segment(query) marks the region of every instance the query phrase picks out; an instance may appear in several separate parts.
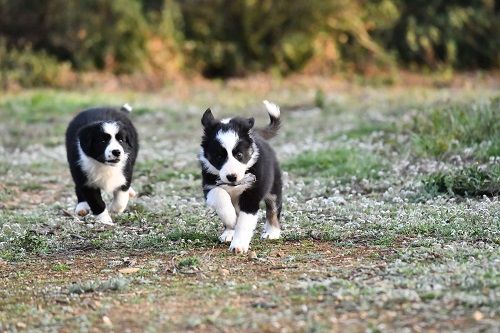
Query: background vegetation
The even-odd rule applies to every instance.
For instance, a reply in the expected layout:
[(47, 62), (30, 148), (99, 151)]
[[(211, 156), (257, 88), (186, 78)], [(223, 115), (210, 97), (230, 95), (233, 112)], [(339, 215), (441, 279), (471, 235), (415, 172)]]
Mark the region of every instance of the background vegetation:
[(136, 73), (163, 78), (181, 74), (201, 74), (207, 77), (230, 77), (265, 71), (280, 74), (302, 71), (328, 74), (340, 71), (369, 73), (374, 69), (387, 69), (396, 66), (412, 69), (497, 69), (500, 63), (499, 39), (494, 37), (500, 29), (498, 4), (492, 0), (436, 0), (432, 1), (388, 0), (313, 0), (309, 1), (265, 0), (119, 0), (113, 1), (91, 0), (86, 1), (64, 0), (31, 1), (27, 0), (0, 0), (0, 70), (4, 87), (15, 83), (23, 86), (56, 85), (67, 81), (69, 72), (104, 71), (116, 74)]

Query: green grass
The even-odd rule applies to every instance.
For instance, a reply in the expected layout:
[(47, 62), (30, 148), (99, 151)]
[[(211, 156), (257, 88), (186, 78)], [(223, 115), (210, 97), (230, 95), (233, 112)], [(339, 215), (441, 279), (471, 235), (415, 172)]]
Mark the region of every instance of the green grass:
[(383, 171), (385, 167), (382, 157), (372, 152), (363, 150), (355, 147), (339, 147), (326, 150), (322, 150), (313, 152), (304, 152), (288, 160), (283, 163), (283, 169), (288, 171), (293, 174), (303, 176), (316, 177), (314, 176), (332, 177), (341, 181), (347, 181), (354, 177), (358, 179), (379, 179), (379, 171)]
[(58, 272), (67, 272), (71, 270), (71, 267), (67, 264), (61, 263), (57, 263), (52, 266), (52, 270)]
[(118, 291), (127, 288), (130, 282), (128, 279), (121, 277), (114, 277), (107, 280), (101, 281), (97, 281), (93, 280), (75, 283), (68, 287), (68, 293), (73, 294), (78, 294), (98, 292), (114, 291)]
[(495, 196), (500, 195), (500, 164), (490, 164), (482, 168), (476, 165), (444, 172), (437, 172), (429, 175), (423, 179), (424, 187), (427, 192), (433, 195), (440, 194), (448, 194), (454, 196), (470, 197)]
[[(111, 318), (113, 330), (184, 331), (190, 327), (197, 330), (262, 331), (400, 331), (413, 329), (408, 323), (419, 323), (415, 330), (432, 331), (494, 329), (498, 318), (498, 303), (492, 296), (499, 285), (500, 206), (498, 195), (497, 127), (489, 127), (497, 117), (497, 91), (457, 89), (362, 89), (345, 92), (323, 87), (289, 89), (277, 89), (261, 91), (231, 83), (189, 91), (185, 100), (164, 92), (150, 94), (52, 91), (36, 90), (0, 96), (0, 133), (0, 169), (0, 309), (0, 331), (35, 330), (85, 331), (92, 327), (103, 330), (103, 316)], [(317, 105), (322, 111), (283, 107), (283, 130), (271, 143), (286, 173), (283, 184), (282, 238), (277, 241), (259, 240), (265, 217), (263, 209), (251, 246), (258, 258), (232, 254), (218, 239), (223, 224), (204, 202), (196, 156), (199, 146), (201, 111), (212, 105), (220, 116), (239, 114), (256, 117), (259, 127), (269, 121), (259, 101), (266, 98), (284, 105)], [(83, 218), (71, 216), (75, 201), (73, 185), (64, 157), (63, 132), (69, 118), (80, 108), (97, 105), (117, 105), (126, 101), (135, 104), (134, 120), (142, 141), (132, 185), (140, 195), (132, 199), (125, 213), (112, 216), (116, 226), (99, 226), (91, 215)], [(124, 264), (140, 270), (133, 276), (119, 270)], [(480, 311), (485, 320), (474, 320), (474, 311)], [(443, 150), (437, 149), (440, 141), (450, 144)], [(103, 195), (107, 205), (111, 202), (111, 195)]]
[(180, 260), (179, 260), (178, 264), (179, 268), (191, 267), (195, 267), (199, 265), (200, 263), (200, 261), (198, 257), (191, 256), (191, 257), (184, 258)]
[(474, 148), (476, 156), (482, 157), (499, 156), (500, 148), (500, 97), (496, 97), (485, 103), (453, 104), (447, 104), (434, 107), (422, 111), (414, 117), (411, 129), (414, 144), (416, 152), (428, 156), (440, 157), (448, 154), (460, 152), (465, 148)]

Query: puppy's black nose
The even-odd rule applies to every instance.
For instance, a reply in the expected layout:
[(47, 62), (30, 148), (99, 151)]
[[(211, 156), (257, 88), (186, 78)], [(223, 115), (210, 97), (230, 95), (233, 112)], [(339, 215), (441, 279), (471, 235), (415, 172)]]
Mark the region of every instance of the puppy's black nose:
[(116, 157), (119, 157), (121, 153), (120, 150), (116, 149), (114, 150), (112, 150), (112, 154)]
[(235, 174), (230, 174), (225, 177), (227, 178), (229, 182), (235, 182), (237, 178)]

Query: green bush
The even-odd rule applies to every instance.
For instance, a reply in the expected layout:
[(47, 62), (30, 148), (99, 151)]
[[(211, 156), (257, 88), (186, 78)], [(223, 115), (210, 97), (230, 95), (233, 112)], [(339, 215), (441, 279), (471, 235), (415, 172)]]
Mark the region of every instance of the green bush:
[(483, 168), (476, 166), (472, 166), (457, 170), (442, 172), (437, 172), (426, 177), (423, 181), (426, 191), (434, 195), (440, 193), (470, 197), (480, 197), (484, 195), (491, 196), (496, 196), (500, 194), (500, 165), (496, 164)]
[(411, 130), (414, 144), (418, 153), (426, 155), (439, 156), (449, 153), (457, 152), (466, 148), (473, 148), (478, 157), (483, 157), (496, 156), (500, 150), (500, 98), (495, 98), (486, 103), (467, 105), (456, 104), (436, 107), (421, 112), (415, 116)]
[(107, 69), (117, 72), (130, 72), (141, 68), (146, 49), (145, 45), (148, 35), (147, 25), (141, 10), (141, 6), (139, 2), (132, 0), (101, 1), (97, 0), (80, 1), (76, 0), (55, 0), (39, 1), (20, 0), (18, 1), (0, 1), (0, 14), (2, 18), (0, 27), (7, 39), (9, 47), (23, 47), (27, 44), (32, 45), (35, 50), (45, 50), (60, 60), (69, 61), (78, 69), (84, 70), (95, 69)]
[(500, 28), (500, 22), (498, 14), (498, 5), (495, 9), (495, 1), (474, 0), (470, 1), (454, 0), (439, 0), (435, 1), (417, 0), (393, 0), (399, 11), (399, 18), (391, 28), (382, 35), (378, 36), (387, 49), (395, 50), (401, 62), (408, 64), (412, 63), (434, 67), (444, 65), (459, 68), (488, 68), (500, 66), (500, 57), (498, 51), (500, 47), (500, 40), (496, 37)]
[(304, 69), (325, 73), (341, 70), (374, 73), (373, 67), (388, 68), (397, 63), (408, 67), (481, 68), (497, 68), (500, 64), (500, 39), (495, 37), (500, 25), (494, 0), (475, 0), (467, 2), (460, 0), (413, 1), (407, 0), (313, 0), (307, 1), (271, 0), (117, 0), (113, 1), (93, 0), (82, 1), (74, 0), (18, 1), (0, 0), (0, 29), (9, 49), (27, 51), (62, 61), (68, 61), (77, 70), (105, 70), (117, 73), (145, 72), (149, 75), (182, 70), (199, 72), (208, 77), (229, 77), (264, 71), (286, 74)]
[(33, 51), (29, 46), (22, 49), (8, 49), (4, 40), (0, 38), (0, 81), (5, 86), (1, 87), (5, 89), (12, 85), (18, 84), (25, 87), (44, 86), (57, 86), (60, 82), (60, 75), (64, 72), (69, 72), (70, 69), (69, 64), (61, 63), (55, 58), (49, 55), (44, 51)]

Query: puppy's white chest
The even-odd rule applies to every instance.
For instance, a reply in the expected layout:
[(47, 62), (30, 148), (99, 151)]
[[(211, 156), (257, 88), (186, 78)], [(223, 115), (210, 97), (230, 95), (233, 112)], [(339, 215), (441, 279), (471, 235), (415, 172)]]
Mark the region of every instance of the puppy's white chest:
[(106, 192), (112, 192), (127, 182), (120, 167), (109, 166), (103, 165), (91, 170), (87, 175), (88, 179), (88, 185), (100, 188)]
[(81, 156), (80, 165), (82, 169), (86, 175), (87, 179), (86, 185), (90, 187), (100, 188), (103, 191), (111, 193), (119, 187), (126, 184), (126, 179), (123, 173), (123, 165), (109, 166), (98, 162), (86, 156)]

